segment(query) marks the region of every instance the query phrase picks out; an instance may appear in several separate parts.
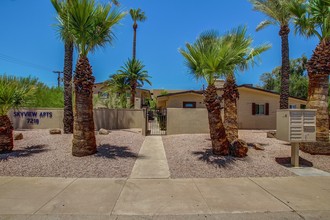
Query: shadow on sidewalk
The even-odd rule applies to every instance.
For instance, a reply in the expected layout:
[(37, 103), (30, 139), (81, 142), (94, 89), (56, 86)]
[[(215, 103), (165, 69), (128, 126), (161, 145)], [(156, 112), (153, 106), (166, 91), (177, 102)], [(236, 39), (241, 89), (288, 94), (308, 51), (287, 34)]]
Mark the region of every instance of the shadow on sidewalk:
[(49, 151), (49, 149), (44, 149), (48, 146), (46, 145), (32, 145), (34, 146), (29, 146), (22, 149), (16, 150), (14, 150), (11, 152), (0, 154), (0, 161), (5, 161), (9, 159), (7, 158), (14, 158), (27, 157), (44, 152)]
[(207, 149), (204, 151), (196, 151), (192, 152), (192, 154), (197, 156), (199, 160), (200, 160), (209, 164), (215, 165), (219, 167), (226, 167), (238, 160), (243, 160), (241, 159), (229, 156), (219, 156), (215, 155), (212, 153), (212, 149)]
[(138, 158), (138, 154), (135, 153), (130, 151), (130, 148), (126, 146), (113, 146), (108, 144), (104, 144), (97, 147), (97, 152), (95, 155), (95, 157), (102, 157), (110, 159), (123, 158)]
[[(291, 163), (291, 157), (276, 157), (275, 160), (277, 163), (283, 166), (292, 166), (290, 165)], [(308, 167), (313, 167), (313, 163), (303, 158), (299, 157), (299, 163), (301, 166)]]

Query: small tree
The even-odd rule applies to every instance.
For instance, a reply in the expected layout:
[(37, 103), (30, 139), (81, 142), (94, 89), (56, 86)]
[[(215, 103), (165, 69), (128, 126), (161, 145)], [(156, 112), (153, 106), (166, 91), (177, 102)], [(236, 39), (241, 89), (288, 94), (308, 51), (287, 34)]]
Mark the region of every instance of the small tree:
[(130, 100), (130, 108), (134, 108), (136, 89), (137, 88), (139, 88), (143, 86), (145, 82), (151, 85), (151, 81), (149, 81), (150, 76), (148, 75), (148, 71), (144, 70), (145, 66), (142, 62), (142, 61), (135, 59), (128, 59), (124, 66), (122, 66), (120, 70), (118, 70), (117, 74), (125, 80), (126, 84), (129, 84), (130, 91), (131, 95)]
[(17, 108), (26, 105), (33, 100), (35, 90), (35, 86), (37, 82), (37, 79), (27, 78), (21, 78), (10, 76), (2, 75), (4, 76), (0, 76), (0, 153), (8, 152), (12, 150), (14, 146), (13, 139), (13, 129), (12, 124), (8, 116), (9, 109)]

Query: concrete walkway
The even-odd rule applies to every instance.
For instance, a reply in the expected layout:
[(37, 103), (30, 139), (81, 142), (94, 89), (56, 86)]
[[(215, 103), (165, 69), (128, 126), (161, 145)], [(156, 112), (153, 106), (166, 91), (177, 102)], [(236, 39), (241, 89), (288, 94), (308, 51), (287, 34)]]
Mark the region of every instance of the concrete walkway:
[(161, 137), (148, 136), (143, 144), (131, 175), (129, 179), (108, 179), (80, 178), (0, 177), (0, 220), (18, 219), (41, 220), (110, 220), (153, 219), (162, 220), (171, 219), (175, 220), (226, 219), (330, 219), (330, 176), (309, 176), (262, 178), (230, 178), (198, 179), (169, 179), (170, 175), (165, 153)]
[(131, 174), (130, 178), (137, 179), (166, 179), (170, 177), (169, 167), (167, 161), (165, 152), (161, 136), (147, 136), (140, 150), (138, 159), (136, 161)]
[(7, 177), (0, 177), (0, 219), (32, 219), (45, 220), (74, 219), (78, 220), (96, 219), (100, 220), (131, 219), (252, 219), (330, 219), (330, 177), (299, 177), (210, 179), (91, 179), (51, 178)]

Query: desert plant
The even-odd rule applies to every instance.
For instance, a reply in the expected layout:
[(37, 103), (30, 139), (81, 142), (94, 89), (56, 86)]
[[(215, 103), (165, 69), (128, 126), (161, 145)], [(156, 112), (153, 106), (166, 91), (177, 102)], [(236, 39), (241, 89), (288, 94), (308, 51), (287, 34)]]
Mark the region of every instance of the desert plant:
[(22, 106), (27, 105), (32, 101), (34, 97), (35, 87), (37, 80), (30, 77), (26, 78), (21, 78), (13, 76), (2, 75), (0, 78), (0, 153), (8, 152), (12, 150), (14, 146), (13, 139), (13, 129), (12, 124), (8, 116), (8, 112), (13, 108), (17, 108)]

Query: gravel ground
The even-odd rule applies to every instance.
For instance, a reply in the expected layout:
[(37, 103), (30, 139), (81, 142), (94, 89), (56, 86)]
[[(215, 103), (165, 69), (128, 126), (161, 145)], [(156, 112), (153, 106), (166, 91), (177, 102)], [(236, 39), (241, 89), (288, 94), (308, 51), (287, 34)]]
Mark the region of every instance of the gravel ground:
[[(188, 178), (237, 177), (265, 177), (288, 176), (295, 176), (283, 166), (290, 163), (291, 150), (290, 145), (276, 139), (266, 137), (266, 131), (254, 130), (239, 130), (239, 137), (249, 143), (259, 143), (266, 149), (263, 151), (258, 151), (249, 146), (248, 156), (242, 159), (238, 158), (218, 156), (213, 156), (211, 149), (211, 142), (208, 135), (204, 134), (192, 135), (179, 135), (163, 136), (164, 145), (172, 178)], [(330, 156), (317, 156), (304, 153), (300, 151), (300, 163), (306, 166), (311, 166), (325, 171), (330, 172)]]
[(67, 134), (57, 135), (50, 135), (48, 130), (40, 130), (18, 131), (23, 133), (24, 140), (15, 141), (15, 146), (13, 152), (5, 154), (0, 154), (0, 176), (21, 176), (60, 177), (84, 177), (88, 178), (95, 177), (104, 178), (125, 177), (129, 176), (133, 167), (144, 139), (139, 130), (133, 129), (128, 130), (114, 130), (108, 135), (96, 135), (98, 151), (95, 155), (79, 158), (71, 156), (71, 147), (72, 135)]

